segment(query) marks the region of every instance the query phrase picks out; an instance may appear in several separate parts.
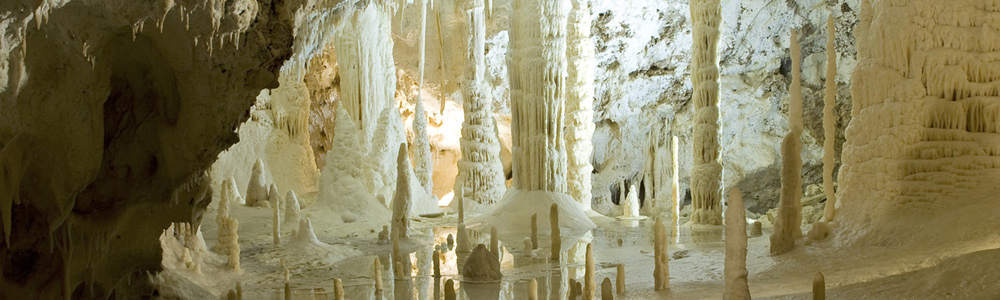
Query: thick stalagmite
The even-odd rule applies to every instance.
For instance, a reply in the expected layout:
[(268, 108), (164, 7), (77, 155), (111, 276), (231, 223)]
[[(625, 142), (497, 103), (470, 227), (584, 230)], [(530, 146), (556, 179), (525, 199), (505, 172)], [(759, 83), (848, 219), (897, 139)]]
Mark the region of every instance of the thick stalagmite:
[(397, 189), (392, 201), (392, 228), (391, 235), (394, 239), (399, 238), (407, 238), (409, 229), (409, 214), (412, 201), (411, 189), (409, 188), (411, 179), (408, 175), (410, 169), (406, 144), (404, 143), (399, 146), (397, 162), (398, 167), (397, 172), (399, 175), (397, 179)]
[(495, 134), (496, 130), (492, 112), (492, 101), (485, 89), (486, 70), (485, 59), (485, 44), (486, 34), (482, 0), (466, 1), (467, 6), (466, 15), (469, 31), (467, 43), (468, 52), (463, 90), (463, 104), (464, 118), (460, 143), (462, 156), (458, 164), (459, 173), (455, 183), (453, 202), (463, 203), (463, 210), (476, 214), (482, 211), (486, 211), (501, 200), (506, 189), (503, 167), (500, 158), (500, 143)]
[(429, 136), (427, 130), (427, 117), (424, 109), (422, 100), (417, 99), (412, 125), (414, 136), (413, 145), (414, 161), (415, 165), (413, 171), (419, 184), (424, 188), (426, 195), (432, 195), (433, 185), (433, 158), (431, 150)]
[(568, 77), (566, 83), (565, 126), (566, 130), (565, 135), (567, 154), (567, 169), (566, 173), (567, 191), (586, 210), (591, 209), (591, 174), (593, 170), (590, 159), (593, 148), (591, 141), (595, 126), (593, 121), (594, 67), (595, 63), (594, 52), (594, 45), (591, 39), (591, 17), (590, 10), (588, 5), (590, 1), (582, 0), (570, 0), (572, 7), (569, 13), (567, 24), (567, 36), (566, 49)]
[(654, 269), (653, 273), (655, 290), (666, 290), (670, 289), (669, 280), (669, 258), (667, 248), (668, 245), (666, 227), (663, 225), (661, 220), (657, 218), (653, 226), (654, 244)]
[(726, 247), (724, 268), (725, 286), (724, 300), (747, 300), (751, 299), (748, 285), (748, 272), (746, 268), (746, 259), (748, 248), (744, 203), (742, 194), (738, 188), (734, 188), (729, 192), (728, 205), (726, 210), (725, 249)]
[(823, 176), (824, 192), (827, 198), (825, 206), (824, 217), (824, 222), (833, 222), (835, 214), (836, 195), (834, 189), (834, 182), (833, 173), (835, 166), (835, 154), (836, 122), (837, 116), (834, 111), (836, 104), (837, 87), (836, 80), (837, 69), (836, 64), (836, 50), (834, 45), (835, 37), (835, 29), (833, 16), (828, 17), (827, 28), (827, 64), (823, 116), (824, 139), (823, 148)]
[(246, 195), (246, 206), (262, 206), (266, 204), (269, 194), (268, 187), (268, 183), (264, 172), (265, 168), (261, 159), (257, 159), (252, 168), (250, 180), (248, 183)]
[(397, 166), (396, 161), (399, 144), (406, 142), (403, 121), (398, 108), (394, 107), (386, 107), (379, 116), (379, 125), (372, 140), (366, 163), (369, 167), (364, 170), (364, 182), (369, 192), (378, 199), (379, 195), (384, 199), (390, 199), (396, 188)]
[(340, 74), (340, 88), (342, 105), (359, 131), (359, 140), (363, 149), (367, 150), (376, 129), (379, 115), (386, 107), (391, 107), (395, 101), (396, 81), (396, 71), (392, 54), (393, 42), (391, 31), (391, 2), (384, 0), (367, 1), (367, 3), (351, 12), (342, 21), (333, 40)]
[(331, 152), (337, 155), (326, 155), (327, 161), (320, 177), (318, 201), (339, 214), (342, 221), (351, 222), (359, 219), (388, 217), (389, 213), (384, 204), (378, 202), (375, 197), (368, 192), (364, 184), (365, 172), (363, 167), (364, 157), (360, 144), (357, 129), (347, 111), (338, 105), (336, 112), (334, 135)]
[(800, 137), (803, 129), (802, 118), (802, 109), (803, 105), (800, 79), (801, 75), (800, 69), (801, 51), (797, 39), (797, 31), (793, 30), (791, 36), (792, 81), (789, 90), (789, 132), (785, 137), (781, 146), (782, 154), (781, 192), (778, 207), (778, 212), (774, 226), (774, 231), (770, 237), (770, 253), (775, 256), (789, 251), (795, 247), (796, 240), (802, 237), (801, 226), (802, 171), (801, 144)]
[(720, 0), (690, 0), (693, 43), (692, 42), (691, 83), (693, 90), (692, 100), (695, 113), (694, 118), (693, 139), (693, 162), (690, 179), (692, 203), (691, 224), (722, 225), (722, 167), (720, 163), (719, 122), (719, 66), (717, 56), (717, 49), (719, 37), (719, 26), (721, 22)]
[(635, 185), (630, 185), (628, 192), (622, 204), (622, 218), (629, 219), (642, 217), (639, 215), (640, 205), (638, 198), (638, 193), (636, 189)]

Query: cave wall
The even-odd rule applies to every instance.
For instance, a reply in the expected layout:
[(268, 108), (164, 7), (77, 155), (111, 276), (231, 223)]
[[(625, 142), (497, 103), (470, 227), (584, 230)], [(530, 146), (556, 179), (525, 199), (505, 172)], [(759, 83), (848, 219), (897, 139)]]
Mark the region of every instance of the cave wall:
[(249, 117), (249, 109), (260, 89), (277, 87), (277, 70), (292, 52), (293, 4), (277, 1), (175, 1), (156, 2), (13, 0), (0, 3), (0, 146), (0, 166), (5, 172), (0, 211), (11, 220), (2, 225), (9, 237), (0, 246), (0, 298), (107, 298), (111, 293), (123, 298), (149, 297), (156, 293), (146, 274), (160, 270), (160, 244), (157, 238), (170, 222), (198, 222), (211, 197), (206, 170), (218, 153), (237, 141), (236, 127)]

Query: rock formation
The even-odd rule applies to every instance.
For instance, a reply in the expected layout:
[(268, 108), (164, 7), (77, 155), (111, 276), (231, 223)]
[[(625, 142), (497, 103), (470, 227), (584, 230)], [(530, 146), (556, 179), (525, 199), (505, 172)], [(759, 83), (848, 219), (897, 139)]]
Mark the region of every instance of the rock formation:
[(586, 247), (585, 261), (584, 288), (583, 300), (592, 300), (596, 299), (596, 280), (594, 272), (596, 267), (594, 258), (593, 253), (592, 244), (588, 243)]
[(622, 218), (631, 219), (640, 217), (639, 213), (640, 207), (638, 196), (635, 185), (631, 185), (626, 196), (622, 205)]
[(294, 224), (299, 222), (299, 216), (301, 208), (298, 198), (293, 190), (289, 190), (285, 198), (284, 215), (284, 223), (290, 223)]
[(494, 253), (488, 250), (484, 244), (478, 244), (466, 259), (462, 271), (463, 281), (470, 282), (498, 282), (502, 277), (498, 256)]
[(250, 180), (247, 187), (246, 198), (246, 206), (264, 206), (269, 199), (268, 182), (265, 175), (263, 162), (261, 159), (257, 159), (252, 169)]
[(466, 15), (469, 31), (467, 45), (468, 50), (465, 77), (466, 82), (463, 86), (463, 104), (464, 118), (460, 140), (462, 156), (458, 164), (459, 173), (455, 183), (453, 202), (462, 203), (465, 209), (474, 214), (490, 209), (501, 200), (506, 189), (503, 167), (500, 160), (500, 142), (495, 134), (496, 130), (492, 109), (493, 99), (484, 89), (487, 72), (485, 61), (485, 44), (486, 34), (482, 0), (466, 1), (467, 6)]
[(725, 244), (726, 249), (724, 274), (725, 280), (725, 285), (724, 300), (747, 300), (751, 299), (747, 280), (748, 274), (746, 267), (747, 241), (745, 212), (742, 194), (738, 188), (734, 188), (729, 192), (728, 203), (726, 214)]
[(696, 224), (722, 225), (722, 166), (719, 159), (720, 150), (719, 145), (719, 69), (717, 55), (717, 49), (719, 37), (719, 26), (721, 22), (720, 0), (692, 0), (690, 3), (693, 44), (692, 42), (691, 83), (693, 90), (692, 100), (695, 113), (693, 133), (693, 163), (690, 180), (692, 203), (691, 223)]
[(415, 165), (413, 171), (415, 173), (417, 181), (423, 188), (427, 195), (433, 195), (433, 160), (427, 128), (427, 116), (423, 106), (423, 101), (418, 99), (415, 105), (415, 111), (411, 126), (414, 134), (413, 145), (413, 157)]
[(358, 131), (360, 145), (363, 153), (367, 152), (377, 126), (379, 115), (385, 108), (390, 107), (395, 103), (396, 81), (396, 70), (392, 53), (393, 45), (391, 30), (391, 11), (394, 4), (389, 1), (369, 1), (350, 12), (338, 26), (333, 41), (340, 73), (341, 103)]
[(774, 231), (770, 238), (770, 251), (772, 255), (780, 255), (793, 249), (797, 239), (801, 238), (802, 181), (801, 176), (802, 162), (800, 154), (801, 150), (800, 136), (802, 132), (802, 102), (800, 66), (801, 54), (797, 39), (797, 31), (793, 30), (791, 36), (792, 81), (789, 90), (790, 95), (789, 104), (789, 131), (782, 144), (782, 156), (781, 197), (779, 201), (778, 213), (774, 226)]
[(654, 237), (654, 290), (666, 290), (670, 289), (669, 284), (669, 258), (667, 248), (668, 243), (666, 229), (661, 220), (657, 217), (655, 224), (653, 225)]
[(592, 144), (591, 137), (594, 132), (593, 110), (594, 80), (593, 70), (595, 65), (594, 52), (594, 45), (591, 39), (591, 13), (588, 5), (590, 1), (580, 0), (570, 0), (571, 5), (566, 26), (567, 30), (566, 47), (567, 68), (565, 114), (565, 129), (567, 169), (566, 173), (567, 191), (586, 210), (591, 210), (591, 174), (593, 170), (591, 163)]
[(827, 26), (827, 64), (823, 116), (824, 139), (823, 148), (823, 176), (824, 192), (827, 198), (824, 213), (824, 222), (832, 222), (835, 216), (836, 196), (834, 189), (834, 182), (833, 173), (835, 166), (835, 147), (837, 116), (834, 111), (836, 104), (836, 91), (837, 87), (836, 78), (837, 73), (835, 41), (835, 29), (833, 16), (828, 17)]
[(392, 228), (391, 235), (395, 238), (407, 238), (409, 227), (409, 214), (412, 203), (412, 196), (410, 186), (411, 179), (409, 175), (410, 169), (406, 144), (404, 143), (399, 146), (397, 161), (397, 174), (400, 174), (397, 178), (397, 187), (396, 192), (392, 201)]

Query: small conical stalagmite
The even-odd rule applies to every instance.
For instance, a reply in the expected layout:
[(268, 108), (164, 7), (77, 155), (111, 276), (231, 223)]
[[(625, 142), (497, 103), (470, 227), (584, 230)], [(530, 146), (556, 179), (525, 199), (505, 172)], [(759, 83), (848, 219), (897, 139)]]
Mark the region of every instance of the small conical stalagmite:
[(397, 158), (397, 187), (392, 204), (392, 236), (395, 238), (408, 238), (409, 220), (409, 213), (413, 195), (410, 194), (410, 177), (408, 177), (410, 165), (408, 158), (407, 147), (405, 143), (401, 143), (399, 147)]
[(299, 222), (301, 207), (297, 196), (293, 190), (289, 190), (285, 198), (284, 217), (284, 223), (289, 223), (294, 224)]
[(345, 294), (342, 281), (339, 277), (334, 280), (334, 294), (335, 300), (344, 300), (345, 298)]
[(822, 272), (817, 272), (814, 278), (813, 285), (813, 300), (825, 300), (825, 278)]
[(630, 185), (629, 191), (624, 200), (622, 206), (622, 218), (636, 218), (640, 217), (639, 209), (640, 205), (638, 199), (638, 194), (635, 185)]
[(604, 300), (614, 300), (614, 296), (613, 287), (610, 278), (606, 277), (605, 278), (602, 282), (601, 287), (602, 292), (601, 293), (601, 299)]
[(618, 294), (625, 294), (626, 292), (625, 275), (624, 265), (622, 264), (618, 264), (616, 270), (616, 289)]
[(264, 206), (268, 199), (268, 186), (265, 178), (263, 161), (258, 158), (253, 167), (250, 179), (248, 183), (246, 194), (245, 202), (247, 206)]
[(596, 299), (596, 290), (595, 267), (595, 262), (593, 254), (592, 244), (588, 243), (586, 249), (585, 267), (584, 284), (585, 286), (583, 298), (586, 300), (592, 300)]
[(550, 208), (550, 215), (551, 237), (551, 260), (555, 261), (559, 261), (560, 257), (561, 244), (561, 240), (559, 224), (558, 205), (553, 203)]

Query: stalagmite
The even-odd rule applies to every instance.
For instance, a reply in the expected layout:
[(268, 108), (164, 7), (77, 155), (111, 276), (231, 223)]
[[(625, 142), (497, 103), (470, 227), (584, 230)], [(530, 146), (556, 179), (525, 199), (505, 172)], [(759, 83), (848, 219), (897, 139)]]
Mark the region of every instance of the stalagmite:
[(461, 210), (467, 210), (474, 215), (491, 208), (500, 201), (506, 189), (505, 178), (500, 157), (500, 141), (494, 133), (496, 129), (492, 109), (493, 101), (486, 89), (487, 68), (485, 62), (485, 48), (486, 32), (482, 0), (466, 1), (466, 15), (469, 32), (467, 36), (467, 60), (463, 88), (463, 105), (464, 117), (460, 142), (462, 156), (458, 163), (459, 174), (454, 187), (454, 200), (463, 206)]
[(273, 240), (275, 245), (279, 245), (281, 241), (280, 234), (280, 222), (279, 215), (280, 217), (279, 209), (280, 205), (278, 200), (276, 187), (272, 183), (272, 199), (271, 204), (273, 221), (272, 226)]
[(532, 214), (530, 226), (531, 226), (531, 233), (530, 240), (532, 249), (537, 249), (538, 247), (538, 236), (537, 217), (537, 213), (533, 213), (535, 214)]
[(448, 234), (447, 239), (446, 237), (447, 247), (450, 249), (455, 247), (455, 240), (453, 235), (452, 234)]
[(415, 112), (412, 122), (412, 126), (414, 134), (413, 146), (415, 164), (414, 171), (419, 182), (423, 187), (427, 195), (433, 195), (433, 160), (427, 128), (427, 117), (423, 105), (423, 101), (419, 99), (415, 105)]
[(245, 204), (245, 201), (240, 194), (236, 186), (236, 182), (233, 177), (229, 177), (229, 178), (223, 181), (221, 196), (222, 201), (227, 202), (227, 205), (238, 204)]
[(243, 299), (242, 294), (243, 296), (242, 290), (242, 286), (240, 282), (237, 282), (235, 291), (236, 289), (237, 298), (241, 300)]
[(228, 226), (229, 210), (228, 205), (229, 203), (224, 196), (218, 205), (216, 221), (218, 230), (217, 231), (217, 239), (216, 243), (212, 248), (212, 250), (218, 253), (228, 253), (228, 245), (230, 236), (229, 235), (230, 233), (227, 227)]
[(392, 236), (395, 238), (407, 238), (409, 226), (409, 214), (412, 198), (409, 188), (404, 188), (410, 185), (408, 173), (410, 165), (409, 164), (406, 143), (400, 144), (397, 159), (397, 173), (399, 174), (397, 178), (397, 187), (405, 187), (397, 189), (392, 202), (393, 211), (392, 218)]
[(526, 256), (532, 256), (533, 254), (533, 245), (530, 238), (526, 237), (523, 241), (523, 254)]
[(377, 243), (380, 244), (388, 244), (389, 242), (390, 233), (389, 226), (387, 225), (383, 225), (383, 229), (378, 233), (378, 239)]
[(762, 235), (762, 223), (759, 221), (755, 221), (751, 224), (750, 237), (758, 237)]
[(391, 30), (391, 4), (383, 1), (371, 1), (353, 11), (342, 23), (333, 39), (340, 76), (340, 94), (343, 107), (359, 130), (361, 148), (367, 151), (376, 128), (379, 115), (386, 107), (391, 107), (395, 101), (396, 83), (396, 71), (392, 53), (393, 49), (393, 42)]
[(602, 292), (601, 293), (601, 299), (604, 300), (614, 300), (614, 293), (612, 284), (610, 278), (606, 277), (605, 278), (602, 282), (601, 287)]
[(825, 278), (822, 272), (817, 272), (814, 278), (813, 283), (813, 300), (825, 300), (825, 294), (826, 290), (825, 283)]
[(251, 176), (247, 188), (246, 197), (245, 201), (247, 206), (263, 206), (267, 203), (269, 194), (267, 182), (265, 177), (263, 161), (258, 158), (253, 166)]
[(533, 278), (529, 281), (528, 296), (528, 300), (538, 300), (538, 284), (537, 279)]
[(593, 120), (594, 71), (595, 63), (594, 53), (595, 49), (591, 37), (591, 13), (588, 5), (590, 1), (582, 0), (570, 0), (571, 6), (566, 24), (567, 31), (566, 50), (568, 76), (566, 80), (565, 126), (566, 130), (565, 135), (567, 154), (567, 168), (566, 177), (568, 193), (586, 210), (591, 209), (591, 174), (593, 170), (590, 159), (593, 146), (590, 140), (595, 130), (595, 124)]
[(474, 282), (496, 282), (502, 279), (502, 274), (500, 268), (499, 258), (497, 254), (487, 249), (485, 245), (479, 243), (473, 250), (471, 254), (467, 257), (462, 270), (463, 281)]
[(344, 300), (345, 298), (345, 292), (343, 286), (342, 280), (339, 278), (335, 278), (334, 281), (334, 299), (337, 300)]
[(747, 242), (745, 212), (742, 194), (738, 188), (733, 188), (729, 194), (726, 212), (725, 247), (726, 247), (724, 273), (725, 281), (725, 287), (724, 300), (747, 300), (751, 299), (747, 280), (748, 272), (746, 268)]
[(792, 82), (789, 91), (789, 131), (782, 142), (782, 160), (781, 193), (778, 208), (778, 213), (774, 226), (774, 231), (770, 237), (770, 255), (778, 255), (788, 252), (794, 248), (796, 240), (802, 237), (801, 227), (802, 167), (800, 136), (802, 132), (802, 100), (800, 67), (801, 53), (797, 38), (797, 31), (792, 30), (791, 37)]
[(626, 196), (622, 205), (622, 218), (631, 219), (640, 217), (639, 211), (640, 205), (638, 199), (638, 194), (635, 185), (630, 185), (627, 196)]
[(671, 159), (671, 188), (672, 232), (672, 236), (676, 236), (678, 232), (680, 208), (679, 173), (679, 160), (678, 162), (679, 145), (678, 136), (672, 136), (670, 145), (671, 153), (670, 151)]
[(289, 190), (286, 196), (285, 201), (284, 223), (290, 223), (294, 224), (299, 222), (299, 215), (301, 208), (298, 198), (293, 190)]
[(722, 167), (719, 160), (720, 149), (719, 134), (719, 71), (717, 55), (717, 49), (719, 37), (719, 26), (721, 22), (721, 9), (720, 0), (692, 0), (690, 4), (693, 44), (692, 42), (691, 83), (693, 90), (692, 100), (694, 109), (693, 148), (693, 163), (690, 176), (692, 202), (691, 223), (698, 224), (722, 225)]
[[(240, 254), (241, 250), (238, 241), (239, 238), (238, 233), (239, 223), (237, 219), (233, 218), (228, 218), (226, 227), (229, 231), (229, 243), (226, 247), (227, 251), (227, 266), (237, 272), (242, 272), (240, 264)], [(237, 286), (237, 290), (240, 291), (239, 286)]]
[(289, 279), (289, 274), (287, 269), (285, 269), (284, 293), (284, 299), (287, 300), (292, 300), (292, 295), (291, 287)]
[(288, 246), (300, 249), (309, 245), (327, 245), (320, 241), (316, 235), (313, 228), (310, 218), (304, 218), (299, 221), (299, 228), (296, 232)]
[(669, 284), (669, 258), (667, 248), (667, 236), (666, 229), (661, 220), (658, 218), (653, 226), (654, 232), (654, 286), (655, 290), (665, 290), (670, 289)]
[(625, 294), (626, 292), (625, 272), (623, 264), (619, 263), (616, 269), (616, 290), (618, 294)]
[(379, 197), (389, 198), (397, 188), (397, 167), (396, 160), (398, 145), (407, 141), (404, 132), (404, 126), (402, 118), (397, 107), (386, 107), (379, 116), (379, 126), (375, 131), (369, 151), (366, 156), (368, 168), (364, 170), (365, 184), (369, 192)]
[(454, 281), (452, 279), (448, 279), (445, 283), (444, 291), (445, 299), (446, 300), (455, 300), (457, 299), (454, 285)]
[(561, 242), (561, 238), (559, 224), (559, 213), (557, 204), (552, 204), (550, 208), (551, 244), (551, 260), (558, 262), (560, 258)]
[(433, 276), (435, 277), (439, 277), (441, 276), (440, 263), (440, 252), (436, 250), (432, 252), (433, 268)]
[(823, 151), (823, 175), (824, 191), (827, 199), (825, 204), (824, 217), (824, 222), (833, 222), (835, 214), (836, 195), (834, 189), (834, 184), (833, 173), (835, 166), (835, 148), (837, 116), (834, 112), (836, 101), (837, 86), (836, 81), (837, 68), (836, 64), (835, 33), (834, 19), (832, 15), (828, 17), (827, 26), (827, 63), (823, 117), (824, 138)]
[(457, 242), (456, 253), (469, 253), (471, 250), (470, 246), (470, 242), (465, 224), (459, 223), (457, 230)]
[(588, 243), (586, 248), (585, 265), (584, 285), (585, 285), (584, 295), (584, 300), (592, 300), (596, 299), (596, 281), (594, 272), (596, 267), (594, 258), (593, 253), (592, 244)]

